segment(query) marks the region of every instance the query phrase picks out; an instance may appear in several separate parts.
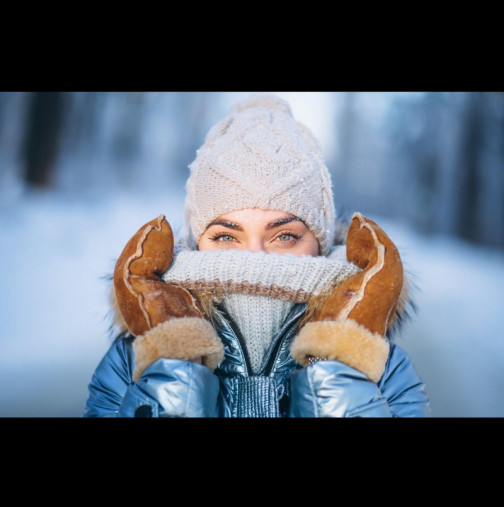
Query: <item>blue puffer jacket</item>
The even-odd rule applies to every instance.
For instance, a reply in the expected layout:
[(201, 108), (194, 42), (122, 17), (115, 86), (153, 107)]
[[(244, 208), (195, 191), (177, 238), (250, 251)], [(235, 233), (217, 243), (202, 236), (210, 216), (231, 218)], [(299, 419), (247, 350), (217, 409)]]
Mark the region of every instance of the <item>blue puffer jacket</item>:
[(297, 304), (293, 308), (271, 345), (263, 361), (260, 374), (251, 376), (250, 363), (239, 332), (225, 311), (216, 323), (216, 329), (224, 344), (225, 358), (213, 373), (206, 366), (182, 360), (160, 358), (146, 369), (138, 382), (133, 383), (134, 356), (132, 346), (133, 336), (121, 337), (116, 339), (95, 371), (89, 386), (89, 395), (84, 417), (401, 417), (423, 417), (429, 415), (429, 405), (424, 383), (417, 373), (408, 355), (398, 346), (392, 343), (384, 374), (378, 383), (371, 382), (364, 374), (338, 361), (320, 361), (305, 368), (300, 367), (291, 356), (289, 350), (297, 331), (297, 324), (306, 309), (306, 304)]

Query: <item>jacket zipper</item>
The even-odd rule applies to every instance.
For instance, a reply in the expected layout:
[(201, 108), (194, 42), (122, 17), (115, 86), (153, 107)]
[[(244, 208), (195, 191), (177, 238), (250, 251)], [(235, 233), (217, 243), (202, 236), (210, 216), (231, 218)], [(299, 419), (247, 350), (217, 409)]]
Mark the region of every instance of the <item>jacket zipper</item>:
[(278, 333), (283, 336), (277, 342), (274, 346), (266, 365), (263, 370), (263, 375), (268, 376), (270, 375), (277, 358), (280, 349), (285, 340), (289, 337), (292, 326), (296, 326), (299, 319), (299, 316), (304, 312), (297, 312), (291, 317), (287, 323)]
[(219, 306), (218, 309), (221, 314), (221, 317), (225, 323), (227, 325), (231, 328), (239, 343), (245, 361), (245, 365), (248, 377), (253, 376), (252, 368), (251, 363), (250, 357), (248, 351), (246, 347), (245, 341), (240, 331), (223, 306)]
[[(264, 372), (258, 374), (262, 376), (270, 376), (274, 364), (276, 360), (281, 346), (287, 337), (293, 325), (297, 325), (298, 317), (304, 312), (304, 308), (302, 312), (296, 312), (280, 330), (277, 336), (283, 336), (277, 340), (277, 341), (264, 368), (260, 371)], [(239, 343), (245, 362), (246, 371), (248, 376), (255, 376), (252, 370), (250, 357), (243, 337), (241, 332), (223, 306), (219, 306), (218, 309), (224, 322), (231, 328)]]

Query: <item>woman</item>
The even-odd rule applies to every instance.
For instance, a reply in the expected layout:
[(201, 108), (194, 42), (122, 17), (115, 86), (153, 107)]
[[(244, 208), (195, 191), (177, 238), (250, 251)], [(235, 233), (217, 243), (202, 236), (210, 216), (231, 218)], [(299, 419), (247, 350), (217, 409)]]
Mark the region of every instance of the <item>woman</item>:
[(341, 237), (335, 217), (331, 181), (318, 144), (307, 128), (293, 119), (288, 103), (272, 95), (258, 95), (241, 102), (209, 132), (190, 169), (185, 207), (187, 232), (186, 245), (175, 245), (170, 225), (162, 215), (142, 227), (130, 240), (116, 263), (113, 286), (119, 315), (125, 331), (116, 339), (93, 375), (84, 416), (157, 417), (393, 417), (429, 415), (424, 384), (406, 353), (388, 339), (389, 329), (399, 318), (407, 299), (401, 259), (394, 244), (377, 224), (356, 212), (346, 233), (346, 245), (337, 245)]

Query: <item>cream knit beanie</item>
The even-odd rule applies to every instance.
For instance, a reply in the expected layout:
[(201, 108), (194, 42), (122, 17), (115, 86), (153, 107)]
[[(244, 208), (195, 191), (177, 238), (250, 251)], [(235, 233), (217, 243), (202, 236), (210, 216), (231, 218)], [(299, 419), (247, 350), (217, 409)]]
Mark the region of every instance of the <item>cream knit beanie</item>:
[(190, 176), (186, 184), (185, 219), (188, 243), (194, 247), (210, 222), (221, 215), (240, 209), (253, 208), (284, 211), (302, 219), (318, 239), (321, 249), (321, 255), (327, 255), (333, 243), (335, 231), (335, 213), (330, 175), (324, 163), (320, 146), (309, 130), (293, 118), (289, 104), (275, 95), (259, 94), (237, 103), (226, 117), (210, 129), (203, 145), (197, 152), (196, 158), (190, 166)]

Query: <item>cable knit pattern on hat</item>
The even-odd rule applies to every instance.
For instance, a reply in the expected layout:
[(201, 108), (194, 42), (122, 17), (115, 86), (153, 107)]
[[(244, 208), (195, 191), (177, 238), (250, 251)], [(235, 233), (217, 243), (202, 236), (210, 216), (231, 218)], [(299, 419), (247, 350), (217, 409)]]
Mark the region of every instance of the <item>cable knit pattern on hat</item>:
[(169, 270), (162, 275), (163, 280), (172, 284), (179, 285), (189, 290), (202, 290), (218, 294), (222, 302), (243, 336), (254, 375), (259, 372), (263, 357), (273, 338), (279, 330), (291, 308), (297, 302), (306, 302), (309, 297), (330, 290), (350, 276), (362, 270), (346, 260), (346, 247), (342, 246), (333, 247), (328, 257), (301, 256), (240, 250), (194, 251), (177, 244), (174, 253), (174, 259)]
[(279, 210), (301, 218), (311, 230), (319, 242), (322, 255), (326, 255), (332, 246), (335, 232), (335, 214), (330, 175), (324, 163), (321, 148), (309, 129), (294, 119), (288, 103), (273, 95), (261, 94), (249, 98), (235, 105), (230, 114), (214, 126), (209, 132), (202, 147), (198, 150), (196, 159), (190, 166), (190, 176), (186, 185), (185, 217), (188, 244), (195, 246), (209, 223), (219, 216), (239, 209), (256, 208), (268, 210)]

